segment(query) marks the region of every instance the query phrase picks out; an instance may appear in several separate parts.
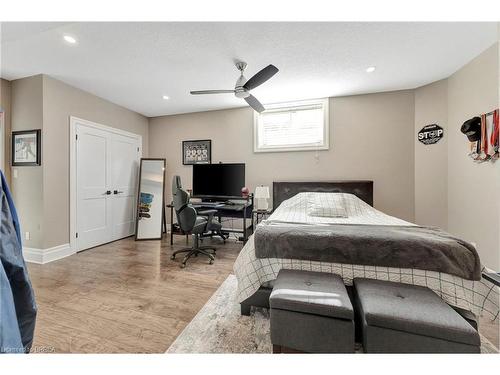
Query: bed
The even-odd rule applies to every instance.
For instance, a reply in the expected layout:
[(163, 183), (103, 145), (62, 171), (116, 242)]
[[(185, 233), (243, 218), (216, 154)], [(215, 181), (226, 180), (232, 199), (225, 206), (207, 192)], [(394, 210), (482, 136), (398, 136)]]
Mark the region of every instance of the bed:
[[(474, 280), (443, 272), (402, 266), (396, 267), (384, 267), (367, 264), (352, 264), (340, 262), (318, 261), (311, 259), (291, 259), (284, 257), (257, 257), (254, 239), (255, 235), (252, 235), (241, 251), (234, 265), (234, 272), (238, 280), (238, 301), (241, 305), (241, 313), (248, 316), (251, 306), (268, 307), (268, 300), (272, 285), (280, 269), (297, 269), (332, 273), (340, 275), (347, 287), (351, 286), (354, 278), (359, 277), (393, 281), (417, 285), (427, 286), (451, 306), (461, 311), (478, 315), (488, 315), (493, 319), (498, 319), (499, 307), (499, 288), (483, 278)], [(273, 182), (273, 214), (262, 225), (298, 226), (296, 225), (310, 226), (314, 228), (331, 224), (349, 224), (374, 226), (411, 227), (416, 225), (383, 213), (373, 208), (373, 181), (331, 181), (327, 182)], [(343, 196), (347, 201), (346, 207), (347, 217), (319, 217), (308, 215), (306, 204), (315, 193), (340, 193), (334, 196)]]

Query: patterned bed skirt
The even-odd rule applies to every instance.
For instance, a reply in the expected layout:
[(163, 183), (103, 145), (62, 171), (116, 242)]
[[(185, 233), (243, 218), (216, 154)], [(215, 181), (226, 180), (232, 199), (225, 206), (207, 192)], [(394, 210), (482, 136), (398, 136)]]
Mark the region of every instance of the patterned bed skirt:
[(470, 311), (479, 316), (487, 316), (492, 320), (499, 319), (500, 293), (500, 288), (488, 281), (483, 279), (479, 281), (467, 280), (460, 277), (438, 272), (413, 269), (370, 266), (285, 259), (269, 258), (262, 259), (256, 258), (254, 249), (252, 236), (240, 253), (234, 265), (234, 271), (238, 281), (238, 291), (237, 298), (240, 303), (252, 295), (265, 283), (276, 279), (280, 269), (304, 270), (337, 274), (342, 277), (346, 285), (352, 285), (353, 278), (367, 278), (405, 283), (428, 287), (450, 305)]

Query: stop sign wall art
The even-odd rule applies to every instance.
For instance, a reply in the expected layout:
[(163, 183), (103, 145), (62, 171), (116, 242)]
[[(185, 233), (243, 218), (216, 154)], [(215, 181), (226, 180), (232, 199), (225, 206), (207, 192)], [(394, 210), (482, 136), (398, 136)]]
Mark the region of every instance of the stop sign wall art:
[(418, 140), (422, 143), (426, 145), (429, 145), (437, 143), (444, 135), (444, 130), (439, 125), (435, 124), (430, 124), (432, 125), (427, 125), (422, 128), (418, 133)]

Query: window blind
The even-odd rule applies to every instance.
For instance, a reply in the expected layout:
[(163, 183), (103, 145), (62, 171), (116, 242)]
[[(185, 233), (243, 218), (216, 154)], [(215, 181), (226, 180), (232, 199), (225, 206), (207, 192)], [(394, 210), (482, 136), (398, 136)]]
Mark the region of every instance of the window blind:
[(258, 150), (286, 148), (305, 148), (324, 147), (326, 141), (325, 137), (326, 133), (325, 128), (325, 110), (323, 102), (306, 105), (296, 105), (287, 107), (283, 107), (267, 110), (259, 115), (257, 123), (256, 135), (257, 139), (256, 146)]

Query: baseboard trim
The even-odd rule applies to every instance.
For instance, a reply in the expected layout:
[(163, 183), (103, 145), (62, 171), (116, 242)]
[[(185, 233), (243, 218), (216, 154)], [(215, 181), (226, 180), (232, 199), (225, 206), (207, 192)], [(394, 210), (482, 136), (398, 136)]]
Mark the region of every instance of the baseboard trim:
[(23, 256), (26, 262), (41, 264), (43, 264), (43, 250), (35, 248), (33, 248), (23, 247)]
[(77, 253), (71, 249), (71, 247), (69, 243), (45, 249), (41, 249), (24, 247), (23, 250), (23, 255), (26, 262), (41, 264), (44, 264), (58, 260)]

